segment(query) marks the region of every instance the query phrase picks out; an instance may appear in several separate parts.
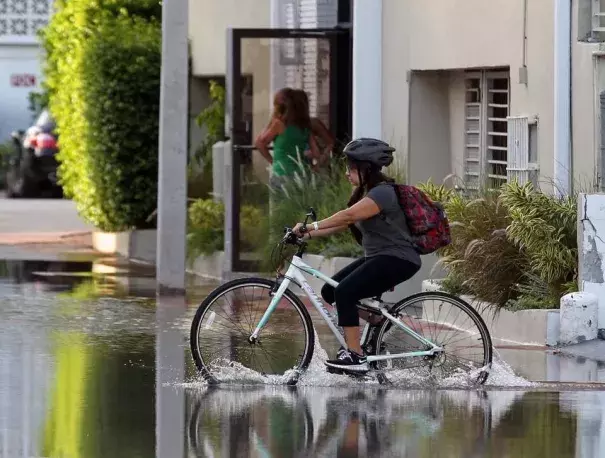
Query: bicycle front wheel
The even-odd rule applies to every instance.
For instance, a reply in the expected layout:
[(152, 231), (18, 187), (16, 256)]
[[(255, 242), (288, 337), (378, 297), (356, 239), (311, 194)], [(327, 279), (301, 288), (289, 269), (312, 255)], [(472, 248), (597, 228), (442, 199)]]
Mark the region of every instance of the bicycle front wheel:
[(314, 350), (314, 334), (312, 322), (308, 312), (301, 300), (290, 291), (286, 291), (265, 326), (261, 331), (257, 340), (251, 341), (251, 336), (268, 306), (277, 288), (275, 282), (260, 278), (245, 278), (228, 282), (213, 291), (202, 303), (198, 309), (192, 323), (190, 335), (190, 343), (193, 358), (201, 374), (210, 382), (236, 381), (258, 376), (287, 376), (285, 382), (289, 384), (296, 384), (299, 375), (309, 366)]
[[(453, 381), (459, 379), (476, 384), (483, 384), (488, 377), (492, 361), (492, 344), (489, 332), (481, 316), (467, 303), (461, 299), (449, 294), (440, 292), (426, 292), (411, 296), (394, 305), (389, 312), (414, 332), (443, 349), (442, 353), (431, 356), (400, 358), (374, 362), (374, 367), (381, 375), (381, 381), (389, 381), (389, 373), (395, 378), (398, 370), (403, 372), (404, 377), (411, 374), (431, 376), (443, 380), (451, 377)], [(381, 327), (375, 330), (372, 340), (372, 349), (376, 355), (389, 355), (430, 350), (427, 346), (401, 328), (387, 320)], [(405, 375), (405, 370), (413, 368), (413, 372)]]

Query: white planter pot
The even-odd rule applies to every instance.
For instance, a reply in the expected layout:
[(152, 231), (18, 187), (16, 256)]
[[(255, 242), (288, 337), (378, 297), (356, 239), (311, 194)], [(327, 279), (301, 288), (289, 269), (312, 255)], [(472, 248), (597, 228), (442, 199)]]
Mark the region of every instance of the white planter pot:
[(96, 251), (106, 254), (117, 254), (126, 258), (144, 261), (154, 263), (156, 258), (156, 244), (157, 230), (138, 230), (126, 232), (110, 233), (97, 231), (92, 233), (93, 247)]

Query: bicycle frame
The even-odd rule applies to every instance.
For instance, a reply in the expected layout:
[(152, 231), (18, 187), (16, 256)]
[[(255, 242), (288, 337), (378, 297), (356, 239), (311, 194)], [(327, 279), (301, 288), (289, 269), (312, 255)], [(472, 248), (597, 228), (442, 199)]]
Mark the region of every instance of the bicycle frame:
[[(324, 274), (306, 264), (299, 255), (295, 255), (280, 285), (250, 338), (257, 339), (262, 329), (269, 320), (271, 315), (279, 303), (283, 295), (292, 282), (299, 285), (329, 327), (335, 337), (344, 348), (349, 348), (341, 333), (333, 322), (334, 317), (326, 308), (320, 298), (306, 280), (303, 272), (313, 276), (334, 287), (338, 286), (338, 283)], [(359, 303), (381, 314), (388, 320), (425, 346), (429, 347), (429, 350), (383, 355), (373, 355), (367, 356), (368, 362), (416, 357), (433, 356), (437, 353), (443, 352), (443, 349), (418, 334), (388, 312), (385, 308), (374, 305), (372, 301), (365, 299)], [(366, 323), (361, 340), (362, 345), (365, 345), (369, 333), (370, 325)]]

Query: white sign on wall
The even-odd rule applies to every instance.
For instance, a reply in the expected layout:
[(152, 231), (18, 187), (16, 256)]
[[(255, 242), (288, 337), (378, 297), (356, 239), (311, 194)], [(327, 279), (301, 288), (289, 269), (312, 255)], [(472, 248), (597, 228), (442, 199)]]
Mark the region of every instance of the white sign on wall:
[(11, 87), (37, 87), (37, 75), (30, 73), (16, 73), (11, 75), (10, 76), (10, 83)]

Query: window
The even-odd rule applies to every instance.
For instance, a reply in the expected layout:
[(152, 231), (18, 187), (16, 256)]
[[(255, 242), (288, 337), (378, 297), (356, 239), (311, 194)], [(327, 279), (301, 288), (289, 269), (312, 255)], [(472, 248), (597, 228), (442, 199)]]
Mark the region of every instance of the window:
[(464, 176), (466, 187), (472, 189), (477, 189), (485, 184), (491, 188), (497, 188), (507, 181), (507, 117), (509, 113), (509, 71), (478, 71), (467, 73), (465, 79), (466, 90), (465, 105), (465, 139)]

